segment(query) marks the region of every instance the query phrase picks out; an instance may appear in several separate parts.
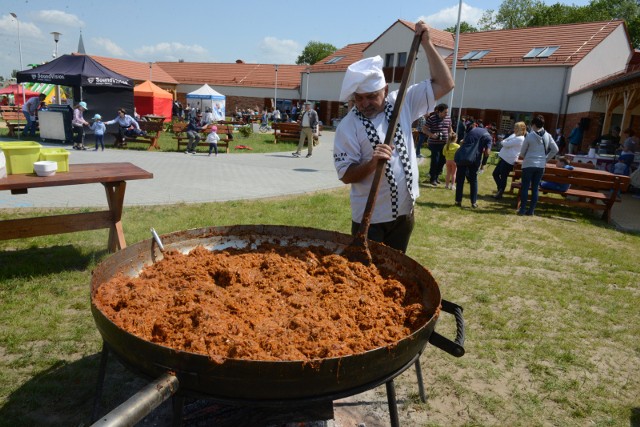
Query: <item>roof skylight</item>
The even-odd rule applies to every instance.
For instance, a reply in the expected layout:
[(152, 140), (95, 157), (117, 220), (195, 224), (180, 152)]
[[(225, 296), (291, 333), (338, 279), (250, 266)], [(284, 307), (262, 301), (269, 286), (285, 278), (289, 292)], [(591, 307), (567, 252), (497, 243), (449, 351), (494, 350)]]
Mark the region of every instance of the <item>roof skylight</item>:
[(332, 64), (336, 63), (344, 58), (344, 56), (337, 56), (324, 63), (327, 64)]
[(560, 46), (548, 46), (546, 47), (536, 47), (530, 50), (527, 54), (522, 57), (526, 59), (531, 58), (547, 58), (553, 54)]
[(478, 60), (482, 58), (489, 53), (490, 53), (490, 50), (472, 50), (461, 58), (460, 60), (463, 61), (471, 61)]

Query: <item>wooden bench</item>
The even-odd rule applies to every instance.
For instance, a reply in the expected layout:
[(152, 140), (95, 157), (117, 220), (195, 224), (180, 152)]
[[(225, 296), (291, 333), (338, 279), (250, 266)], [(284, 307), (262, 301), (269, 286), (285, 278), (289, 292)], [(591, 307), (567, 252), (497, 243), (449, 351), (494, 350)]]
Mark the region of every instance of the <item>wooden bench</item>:
[[(221, 137), (217, 144), (219, 152), (222, 148), (225, 153), (229, 153), (229, 142), (234, 140), (233, 135), (234, 126), (230, 125), (216, 124), (217, 128), (217, 134)], [(173, 131), (174, 135), (173, 137), (177, 142), (177, 150), (182, 151), (183, 147), (186, 149), (189, 140), (186, 131), (187, 123), (181, 122), (175, 122), (173, 125)], [(208, 147), (209, 145), (206, 140), (211, 125), (208, 125), (207, 128), (199, 132), (201, 139), (197, 145), (200, 147)]]
[[(580, 207), (603, 211), (602, 219), (610, 222), (612, 205), (617, 201), (619, 191), (627, 191), (631, 179), (627, 176), (617, 175), (605, 171), (576, 167), (572, 170), (557, 167), (553, 164), (547, 164), (542, 180), (564, 184), (570, 184), (570, 188), (564, 192), (540, 188), (538, 202)], [(516, 190), (521, 191), (522, 162), (518, 161), (514, 167), (510, 189), (511, 194)], [(516, 207), (520, 208), (520, 197), (518, 197)]]
[(214, 123), (217, 125), (228, 125), (241, 126), (246, 124), (242, 121), (232, 120), (221, 120)]
[[(164, 126), (163, 122), (157, 121), (139, 121), (140, 130), (146, 132), (146, 136), (142, 135), (136, 136), (126, 136), (124, 142), (126, 143), (130, 142), (150, 144), (148, 150), (154, 149), (160, 149), (158, 142), (160, 136), (164, 130)], [(116, 146), (119, 146), (118, 133), (110, 133), (116, 137)]]
[(17, 136), (17, 133), (25, 128), (26, 124), (26, 119), (21, 111), (2, 111), (2, 117), (5, 122), (8, 129), (8, 136), (13, 137)]
[[(284, 122), (280, 123), (273, 123), (272, 127), (274, 131), (274, 143), (283, 142), (294, 142), (298, 143), (300, 139), (301, 127), (300, 123), (293, 123)], [(313, 139), (314, 143), (314, 146), (319, 143), (318, 134), (314, 133)], [(319, 125), (319, 133), (321, 130), (321, 126)]]
[(6, 112), (21, 112), (21, 108), (17, 106), (13, 105), (0, 105), (0, 114), (2, 115)]

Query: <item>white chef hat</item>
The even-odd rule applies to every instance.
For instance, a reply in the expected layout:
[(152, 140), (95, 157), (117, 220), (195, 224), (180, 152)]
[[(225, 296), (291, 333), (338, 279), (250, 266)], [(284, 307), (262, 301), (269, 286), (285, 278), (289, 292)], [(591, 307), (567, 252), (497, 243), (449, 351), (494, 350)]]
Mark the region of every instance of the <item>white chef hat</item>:
[(352, 64), (348, 67), (344, 78), (340, 95), (340, 101), (344, 102), (348, 100), (353, 93), (369, 93), (377, 91), (384, 88), (386, 84), (385, 78), (382, 70), (383, 62), (381, 57), (379, 55), (372, 57), (363, 59)]

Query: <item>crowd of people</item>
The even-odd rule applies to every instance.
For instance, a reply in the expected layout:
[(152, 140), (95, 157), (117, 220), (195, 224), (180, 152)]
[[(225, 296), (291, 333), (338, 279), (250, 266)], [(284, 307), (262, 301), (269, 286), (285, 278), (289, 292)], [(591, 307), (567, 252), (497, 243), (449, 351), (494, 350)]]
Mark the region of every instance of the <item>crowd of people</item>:
[(126, 137), (146, 136), (148, 134), (140, 128), (139, 122), (140, 118), (136, 113), (135, 108), (132, 117), (125, 108), (118, 109), (115, 118), (103, 123), (101, 114), (95, 114), (92, 118), (93, 123), (89, 123), (84, 117), (85, 112), (89, 110), (86, 102), (82, 101), (73, 106), (72, 122), (73, 149), (80, 150), (87, 150), (85, 143), (85, 126), (93, 131), (95, 143), (94, 152), (101, 148), (104, 152), (104, 138), (106, 131), (106, 126), (114, 124), (117, 126), (117, 131), (114, 146), (118, 147), (122, 147), (126, 146)]
[[(306, 109), (305, 104), (301, 106), (297, 103), (286, 109), (277, 108), (262, 108), (257, 105), (253, 107), (245, 108), (236, 107), (230, 118), (235, 121), (247, 124), (257, 121), (264, 123), (281, 123), (300, 122)], [(203, 111), (196, 106), (189, 104), (185, 106), (179, 101), (175, 100), (172, 107), (172, 118), (179, 120), (190, 121), (200, 114), (204, 123), (208, 125), (226, 119), (224, 110), (219, 103), (214, 104), (213, 108), (205, 107)], [(313, 110), (318, 113), (317, 107)]]
[[(565, 154), (571, 155), (579, 152), (584, 136), (584, 121), (580, 121), (566, 138), (561, 128), (556, 128), (553, 134), (545, 129), (544, 116), (536, 115), (529, 124), (521, 121), (515, 123), (511, 133), (504, 137), (499, 135), (495, 123), (485, 124), (468, 116), (452, 122), (447, 105), (439, 103), (431, 113), (419, 117), (414, 123), (418, 136), (415, 146), (416, 158), (422, 158), (421, 149), (428, 148), (430, 152), (429, 170), (424, 184), (433, 187), (441, 186), (440, 176), (445, 176), (445, 189), (455, 190), (454, 204), (462, 206), (463, 184), (468, 181), (470, 188), (469, 196), (472, 208), (478, 208), (477, 176), (483, 172), (493, 149), (498, 149), (496, 156), (497, 164), (492, 174), (497, 189), (492, 197), (497, 200), (502, 199), (510, 174), (519, 158), (523, 163), (522, 188), (520, 192), (521, 201), (518, 215), (534, 215), (539, 188), (556, 184), (540, 182), (547, 164), (556, 160), (557, 167), (571, 167)], [(636, 152), (640, 151), (640, 139), (630, 127), (622, 132), (619, 126), (614, 126), (608, 134), (602, 135), (591, 143), (591, 147), (615, 155), (615, 163), (607, 169), (614, 174), (630, 175)], [(456, 154), (462, 146), (464, 152)]]

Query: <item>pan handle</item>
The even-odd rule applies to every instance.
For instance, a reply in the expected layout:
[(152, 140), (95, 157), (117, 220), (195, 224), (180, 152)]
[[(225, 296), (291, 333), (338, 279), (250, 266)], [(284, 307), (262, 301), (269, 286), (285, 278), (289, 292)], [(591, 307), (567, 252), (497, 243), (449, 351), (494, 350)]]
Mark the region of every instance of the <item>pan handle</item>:
[(462, 357), (465, 353), (464, 345), (465, 339), (465, 328), (463, 316), (463, 308), (456, 304), (443, 299), (441, 303), (443, 311), (454, 315), (456, 322), (456, 337), (454, 342), (433, 331), (428, 341), (433, 345), (456, 357)]

